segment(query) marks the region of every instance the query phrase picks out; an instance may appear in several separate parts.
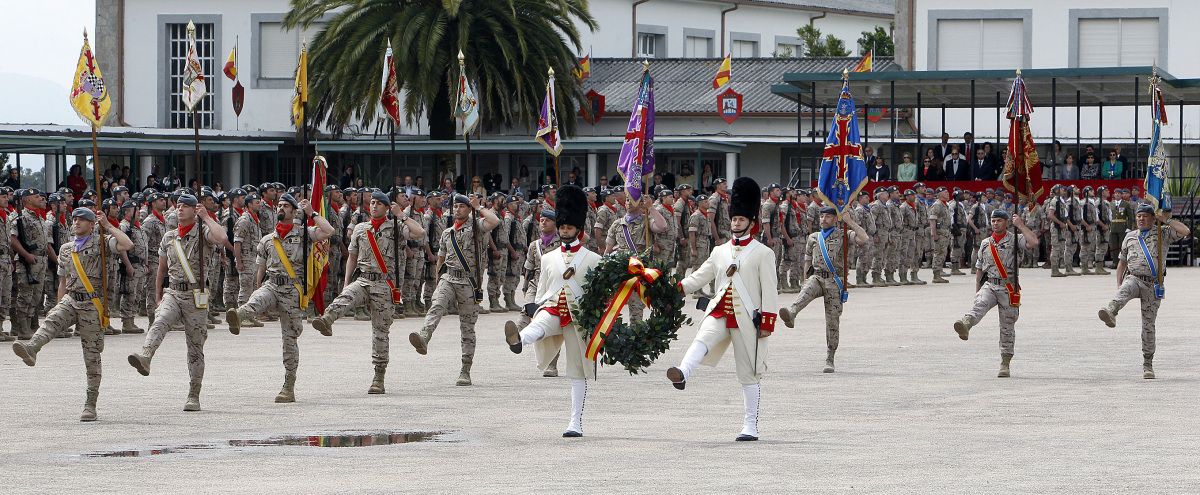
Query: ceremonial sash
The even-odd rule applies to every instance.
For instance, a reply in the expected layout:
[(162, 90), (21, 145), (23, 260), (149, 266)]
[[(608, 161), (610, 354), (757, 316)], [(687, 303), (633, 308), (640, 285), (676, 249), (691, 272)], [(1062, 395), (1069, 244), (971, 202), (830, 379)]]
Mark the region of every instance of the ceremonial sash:
[(79, 258), (78, 253), (73, 251), (71, 254), (73, 263), (76, 271), (90, 298), (93, 305), (98, 312), (101, 328), (107, 328), (109, 324), (109, 319), (106, 311), (99, 298), (96, 294), (93, 286), (89, 278), (86, 274)]
[[(1009, 296), (1011, 307), (1020, 307), (1020, 292), (1019, 288), (1015, 287), (1009, 278), (1006, 270), (1002, 262), (995, 243), (994, 239), (989, 245), (989, 249), (1000, 276), (1005, 280), (1005, 288)], [(1018, 241), (1014, 237), (1014, 244)], [(1014, 248), (1019, 247), (1014, 245)]]
[[(834, 278), (836, 284), (839, 288), (841, 300), (844, 304), (848, 299), (848, 293), (845, 288), (843, 282), (838, 274), (836, 269), (829, 255), (825, 239), (825, 235), (821, 232), (818, 232), (818, 241), (827, 269)], [(847, 239), (843, 239), (843, 243), (849, 240)]]
[[(1151, 271), (1152, 277), (1154, 277), (1157, 282), (1158, 278), (1157, 269), (1154, 259), (1151, 255), (1145, 240), (1148, 231), (1145, 235), (1139, 233), (1138, 238), (1140, 245)], [(1154, 291), (1157, 299), (1163, 299), (1165, 296), (1165, 289), (1161, 284), (1156, 282), (1154, 285)], [(1162, 242), (1161, 238), (1157, 241)]]
[(741, 278), (741, 273), (740, 266), (750, 253), (760, 244), (751, 243), (746, 245), (739, 255), (736, 258), (732, 256), (733, 251), (732, 247), (730, 248), (727, 266), (732, 266), (736, 265), (738, 268), (730, 279), (730, 283), (738, 294), (739, 298), (746, 306), (751, 317), (759, 308), (751, 297), (748, 289)]
[(401, 300), (401, 295), (388, 273), (387, 267), (377, 243), (376, 238), (369, 227), (366, 231), (367, 238), (377, 265), (385, 277), (385, 281), (389, 287), (393, 304), (400, 304)]
[(299, 303), (301, 309), (306, 309), (308, 304), (308, 299), (305, 293), (301, 288), (299, 281), (294, 268), (284, 250), (278, 235), (273, 240), (273, 244), (276, 252), (287, 274), (293, 281), (293, 285), (299, 295)]
[[(197, 281), (193, 272), (188, 262), (187, 257), (178, 236), (173, 239), (173, 247), (182, 268), (189, 284), (193, 285), (197, 285)], [(192, 289), (195, 305), (197, 309), (207, 309), (207, 291), (202, 288), (198, 289)]]

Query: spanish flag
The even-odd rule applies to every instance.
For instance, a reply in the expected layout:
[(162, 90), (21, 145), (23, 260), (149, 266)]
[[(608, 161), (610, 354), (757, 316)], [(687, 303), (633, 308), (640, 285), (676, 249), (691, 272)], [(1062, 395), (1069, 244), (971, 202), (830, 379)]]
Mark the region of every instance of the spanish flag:
[(237, 81), (237, 67), (236, 65), (237, 49), (236, 45), (230, 52), (223, 70), (224, 74), (232, 81)]
[(305, 119), (305, 107), (308, 100), (307, 59), (307, 47), (305, 43), (301, 50), (295, 75), (295, 93), (291, 100), (292, 106), (291, 114), (294, 126), (299, 130), (303, 128)]
[(725, 58), (723, 59), (713, 80), (712, 85), (712, 89), (718, 89), (728, 83), (731, 78), (731, 55), (727, 54)]
[(572, 70), (575, 76), (580, 82), (590, 77), (590, 52), (588, 55), (579, 60), (579, 68)]
[(869, 51), (864, 56), (850, 72), (873, 72), (873, 52)]

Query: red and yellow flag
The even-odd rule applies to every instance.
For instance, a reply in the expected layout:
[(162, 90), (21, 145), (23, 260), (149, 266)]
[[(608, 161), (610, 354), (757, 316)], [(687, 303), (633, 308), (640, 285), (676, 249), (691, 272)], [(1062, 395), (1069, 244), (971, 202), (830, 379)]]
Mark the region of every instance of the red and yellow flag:
[(712, 89), (719, 89), (731, 80), (731, 54), (727, 54), (722, 61), (714, 78), (712, 84)]
[(237, 64), (236, 60), (237, 54), (237, 46), (235, 45), (231, 50), (223, 69), (223, 72), (230, 80), (235, 81), (237, 80)]
[(85, 30), (83, 43), (71, 87), (69, 98), (72, 107), (80, 117), (94, 128), (101, 127), (108, 115), (111, 108), (111, 101), (104, 82), (103, 76), (92, 51)]
[(873, 51), (868, 51), (863, 57), (856, 65), (850, 72), (873, 72)]
[[(328, 278), (329, 245), (328, 241), (322, 241), (311, 251), (307, 261), (307, 283), (308, 293), (304, 295), (303, 301), (312, 301), (318, 314), (323, 314), (326, 304), (324, 294)], [(312, 189), (309, 199), (310, 205), (315, 213), (323, 217), (327, 217), (325, 195), (324, 191), (327, 179), (327, 162), (323, 156), (318, 155), (313, 159)], [(309, 218), (307, 227), (315, 225), (315, 221)]]
[(588, 55), (579, 60), (579, 68), (573, 70), (573, 73), (578, 80), (582, 81), (590, 77), (590, 52)]

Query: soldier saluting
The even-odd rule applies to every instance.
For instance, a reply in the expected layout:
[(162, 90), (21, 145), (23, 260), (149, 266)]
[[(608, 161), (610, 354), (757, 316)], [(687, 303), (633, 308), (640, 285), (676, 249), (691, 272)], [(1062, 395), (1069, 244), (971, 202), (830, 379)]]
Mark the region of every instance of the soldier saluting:
[(108, 250), (122, 254), (133, 248), (133, 242), (104, 216), (99, 217), (89, 208), (77, 208), (72, 213), (74, 239), (60, 248), (58, 263), (58, 302), (48, 313), (45, 322), (28, 343), (16, 342), (13, 346), (13, 352), (29, 366), (35, 366), (39, 351), (56, 336), (62, 334), (71, 326), (75, 327), (81, 338), (87, 382), (85, 405), (79, 421), (89, 422), (97, 420), (96, 407), (101, 377), (101, 355), (104, 345), (104, 335), (101, 315), (104, 310), (96, 282), (100, 281), (103, 260), (95, 227), (98, 221), (108, 234), (106, 241)]
[[(1165, 278), (1165, 268), (1157, 254), (1165, 251), (1164, 242), (1169, 244), (1188, 236), (1192, 232), (1186, 225), (1172, 218), (1169, 210), (1163, 210), (1156, 214), (1153, 206), (1145, 204), (1139, 206), (1135, 215), (1136, 229), (1127, 233), (1121, 243), (1117, 271), (1118, 292), (1114, 298), (1099, 310), (1099, 318), (1110, 328), (1116, 327), (1116, 314), (1130, 301), (1135, 298), (1141, 300), (1142, 331), (1143, 375), (1144, 379), (1154, 379), (1153, 360), (1155, 350), (1155, 322), (1158, 309), (1165, 294), (1165, 289), (1162, 282)], [(1154, 228), (1156, 219), (1162, 222), (1166, 228)]]
[[(216, 248), (228, 242), (224, 229), (191, 194), (183, 194), (178, 197), (178, 227), (169, 230), (165, 233), (159, 246), (159, 264), (155, 281), (156, 297), (159, 301), (154, 322), (148, 329), (142, 351), (128, 356), (128, 362), (143, 376), (149, 376), (151, 360), (169, 330), (181, 325), (185, 333), (189, 374), (189, 392), (183, 411), (200, 411), (199, 397), (204, 373), (204, 344), (207, 338), (207, 293), (198, 278), (201, 256), (210, 257)], [(202, 231), (205, 237), (202, 254), (200, 236)]]
[[(972, 309), (953, 325), (961, 340), (968, 340), (969, 332), (993, 306), (999, 308), (1001, 364), (997, 377), (1006, 378), (1010, 376), (1010, 362), (1014, 354), (1015, 334), (1015, 323), (1019, 317), (1020, 285), (1015, 272), (1019, 267), (1020, 253), (1027, 249), (1036, 249), (1038, 245), (1037, 236), (1029, 230), (1020, 216), (1012, 218), (1006, 209), (995, 209), (990, 214), (991, 235), (983, 239), (978, 248), (975, 267), (977, 291)], [(1021, 231), (1019, 235), (1009, 232), (1010, 223)]]

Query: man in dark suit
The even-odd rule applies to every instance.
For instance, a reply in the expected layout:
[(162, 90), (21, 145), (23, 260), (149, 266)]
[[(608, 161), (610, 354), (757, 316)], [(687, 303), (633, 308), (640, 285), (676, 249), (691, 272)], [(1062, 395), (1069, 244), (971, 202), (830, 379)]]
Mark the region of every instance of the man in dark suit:
[(984, 149), (980, 147), (976, 149), (975, 159), (972, 163), (972, 168), (974, 180), (980, 181), (987, 180), (996, 180), (997, 178), (994, 161), (991, 157), (986, 154)]
[(876, 163), (877, 158), (874, 154), (874, 149), (869, 146), (864, 148), (863, 156), (865, 164), (868, 170), (872, 170)]
[(959, 152), (962, 157), (976, 157), (976, 148), (981, 148), (974, 142), (973, 133), (968, 131), (963, 134), (964, 143), (959, 146)]
[(943, 132), (941, 136), (941, 142), (933, 148), (938, 162), (943, 162), (949, 154), (952, 146), (948, 143), (949, 137), (948, 133)]
[(970, 180), (969, 164), (962, 157), (959, 153), (957, 146), (951, 148), (951, 154), (945, 159), (944, 166), (944, 180)]

